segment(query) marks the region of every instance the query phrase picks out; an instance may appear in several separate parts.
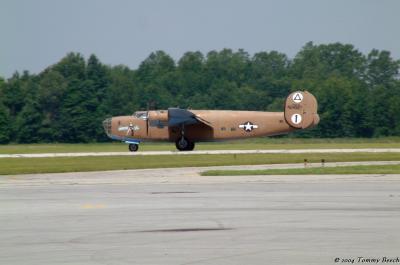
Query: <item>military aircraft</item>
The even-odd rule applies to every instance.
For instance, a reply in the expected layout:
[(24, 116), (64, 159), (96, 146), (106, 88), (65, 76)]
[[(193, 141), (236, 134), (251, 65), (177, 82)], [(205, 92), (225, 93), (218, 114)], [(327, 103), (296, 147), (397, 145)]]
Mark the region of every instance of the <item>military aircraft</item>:
[(314, 127), (319, 123), (319, 117), (317, 113), (317, 101), (315, 97), (307, 91), (297, 91), (290, 94), (286, 99), (283, 112), (240, 111), (224, 110), (197, 110), (174, 108), (170, 108), (166, 110), (136, 111), (133, 115), (127, 116), (120, 116), (109, 118), (103, 121), (103, 126), (107, 135), (112, 139), (122, 141), (129, 144), (129, 150), (133, 152), (137, 151), (141, 141), (164, 141), (175, 142), (176, 148), (180, 151), (190, 151), (194, 149), (196, 142), (217, 141), (276, 135), (288, 133), (292, 131)]

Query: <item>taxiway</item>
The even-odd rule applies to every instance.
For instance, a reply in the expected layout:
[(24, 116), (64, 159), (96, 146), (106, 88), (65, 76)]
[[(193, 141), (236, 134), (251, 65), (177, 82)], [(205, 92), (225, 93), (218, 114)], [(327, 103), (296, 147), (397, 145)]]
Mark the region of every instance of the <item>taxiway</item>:
[[(335, 258), (399, 256), (400, 236), (400, 175), (349, 175), (295, 176), (251, 176), (211, 177), (199, 176), (199, 172), (208, 168), (177, 168), (116, 171), (8, 176), (0, 176), (0, 264), (28, 264), (32, 265), (55, 264), (152, 264), (335, 264)], [(240, 166), (235, 168), (267, 168), (300, 167), (304, 165), (281, 165)]]

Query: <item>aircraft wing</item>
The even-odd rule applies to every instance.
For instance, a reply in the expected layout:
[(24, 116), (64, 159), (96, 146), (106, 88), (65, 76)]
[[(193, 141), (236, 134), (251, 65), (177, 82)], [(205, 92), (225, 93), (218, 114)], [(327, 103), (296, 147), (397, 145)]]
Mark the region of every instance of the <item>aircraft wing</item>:
[(187, 110), (178, 108), (169, 108), (168, 111), (168, 126), (174, 127), (172, 126), (189, 125), (199, 123), (203, 123), (209, 126), (211, 126), (209, 122), (197, 116), (193, 113)]

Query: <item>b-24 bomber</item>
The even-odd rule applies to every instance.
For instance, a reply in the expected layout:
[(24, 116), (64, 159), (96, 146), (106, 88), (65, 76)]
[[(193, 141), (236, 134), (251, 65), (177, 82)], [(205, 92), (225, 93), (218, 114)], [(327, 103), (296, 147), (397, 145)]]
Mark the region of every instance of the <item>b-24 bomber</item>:
[(319, 123), (319, 116), (317, 113), (317, 101), (315, 97), (307, 91), (297, 91), (290, 94), (286, 99), (283, 112), (242, 111), (224, 110), (198, 110), (174, 108), (169, 108), (165, 110), (136, 111), (133, 115), (112, 117), (103, 121), (103, 126), (107, 135), (112, 139), (122, 141), (129, 144), (129, 150), (134, 152), (138, 150), (140, 142), (145, 141), (163, 141), (174, 142), (178, 151), (190, 151), (194, 149), (195, 143), (200, 142), (220, 141), (227, 140), (251, 138), (284, 134), (294, 131), (314, 127)]

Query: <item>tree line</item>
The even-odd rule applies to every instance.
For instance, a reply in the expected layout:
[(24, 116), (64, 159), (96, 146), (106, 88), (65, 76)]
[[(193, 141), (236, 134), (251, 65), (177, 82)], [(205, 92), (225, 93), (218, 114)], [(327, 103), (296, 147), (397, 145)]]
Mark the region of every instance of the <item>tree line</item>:
[(177, 62), (163, 51), (152, 52), (135, 70), (122, 65), (112, 66), (102, 64), (94, 54), (86, 60), (80, 53), (69, 53), (57, 63), (47, 68), (39, 74), (21, 73), (16, 72), (10, 79), (0, 78), (0, 143), (77, 142), (108, 141), (101, 126), (102, 120), (110, 116), (130, 114), (137, 110), (160, 109), (175, 107), (198, 109), (216, 109), (282, 111), (285, 98), (291, 91), (307, 89), (318, 98), (321, 122), (316, 128), (295, 134), (298, 137), (374, 137), (400, 135), (400, 86), (399, 73), (400, 61), (394, 59), (388, 51), (372, 49), (368, 54), (363, 54), (352, 45), (337, 43), (316, 45), (309, 41), (292, 60), (283, 53), (275, 51), (256, 53), (252, 56), (244, 50), (233, 51), (229, 48), (218, 51), (211, 51), (206, 54), (199, 52), (186, 52)]

